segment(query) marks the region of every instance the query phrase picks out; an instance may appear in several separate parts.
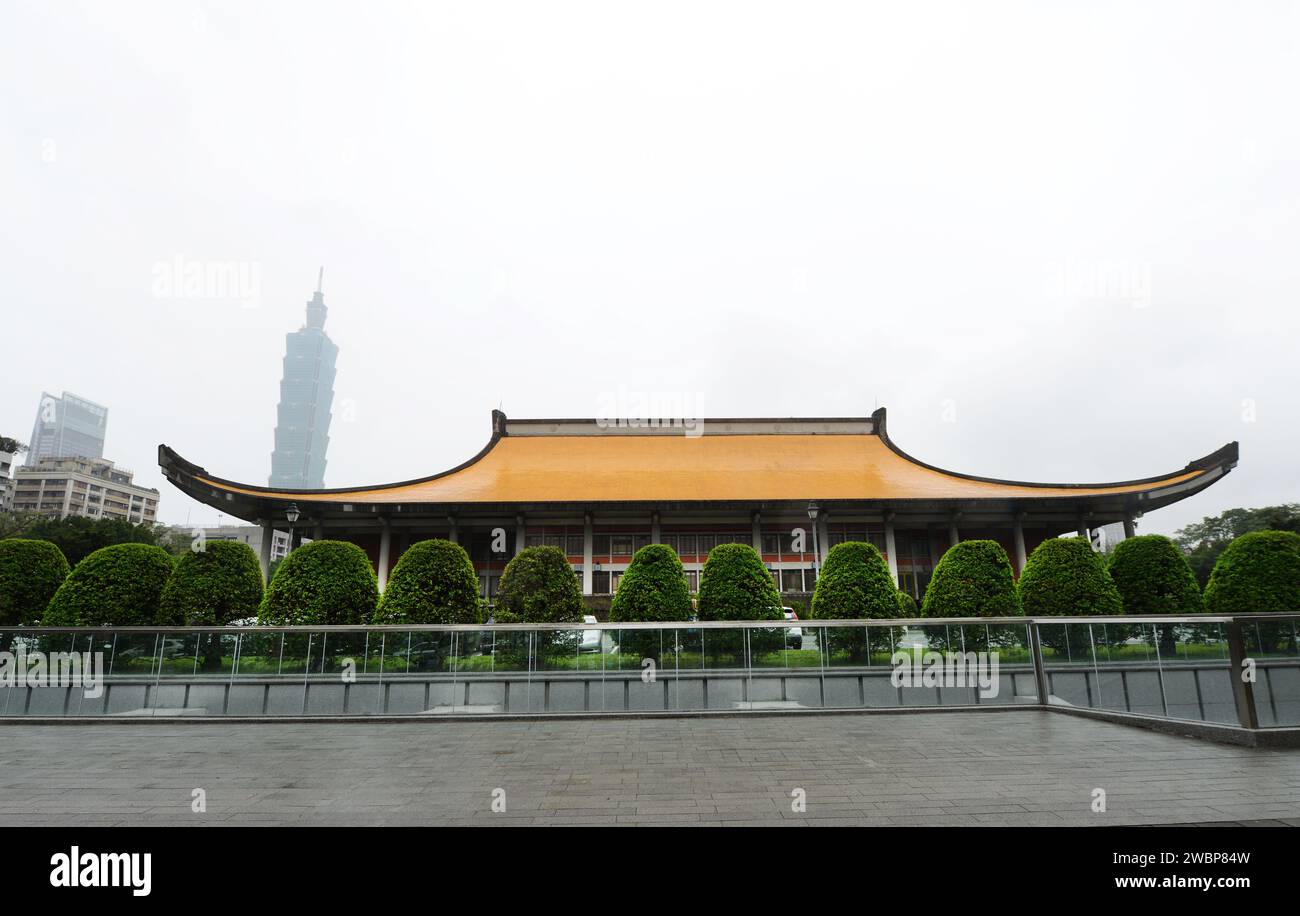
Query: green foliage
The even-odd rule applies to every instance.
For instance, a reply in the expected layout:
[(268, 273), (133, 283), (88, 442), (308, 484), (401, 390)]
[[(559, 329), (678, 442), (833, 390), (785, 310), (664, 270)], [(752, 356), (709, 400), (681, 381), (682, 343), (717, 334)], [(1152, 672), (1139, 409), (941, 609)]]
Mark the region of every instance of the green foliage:
[(53, 596), (70, 571), (69, 563), (56, 545), (47, 541), (11, 538), (0, 540), (0, 628), (34, 623), (40, 620)]
[(1010, 561), (1000, 544), (991, 540), (968, 540), (959, 542), (948, 550), (937, 564), (923, 600), (922, 613), (923, 617), (998, 617), (1019, 616), (1024, 613), (1016, 588)]
[(522, 621), (532, 623), (561, 623), (582, 621), (583, 607), (580, 585), (562, 549), (552, 546), (526, 547), (509, 561), (502, 575), (497, 598), (497, 606)]
[[(959, 542), (948, 550), (937, 564), (923, 599), (920, 617), (1002, 617), (1021, 616), (1023, 612), (1009, 559), (1000, 544), (991, 540), (968, 540)], [(1023, 627), (975, 626), (942, 625), (923, 629), (930, 647), (940, 651), (981, 651), (1014, 645), (1023, 640)]]
[(468, 553), (458, 544), (444, 539), (430, 539), (413, 544), (403, 553), (390, 576), (375, 615), (375, 622), (381, 624), (464, 624), (480, 622), (479, 582)]
[[(621, 579), (610, 609), (609, 618), (612, 622), (650, 621), (655, 622), (690, 621), (692, 609), (687, 582), (681, 561), (673, 548), (662, 544), (650, 544), (637, 551)], [(665, 641), (657, 631), (626, 630), (619, 633), (620, 651), (640, 657), (659, 660)], [(664, 635), (671, 643), (671, 632)]]
[(698, 596), (699, 619), (730, 621), (783, 619), (781, 599), (772, 577), (764, 566), (758, 553), (749, 544), (720, 544), (711, 551), (703, 568)]
[(816, 619), (861, 619), (892, 618), (901, 616), (900, 593), (884, 558), (873, 544), (858, 542), (846, 542), (835, 545), (829, 552), (816, 583), (812, 600), (812, 616)]
[(92, 553), (75, 566), (53, 597), (41, 621), (44, 626), (98, 627), (103, 626), (145, 626), (171, 623), (160, 618), (160, 601), (163, 590), (174, 569), (174, 559), (163, 549), (149, 544), (127, 543), (102, 548)]
[(899, 612), (898, 616), (902, 618), (914, 619), (920, 616), (919, 610), (916, 600), (910, 593), (900, 590), (897, 594), (897, 598), (899, 607)]
[[(1080, 616), (1117, 615), (1123, 612), (1122, 599), (1107, 569), (1107, 560), (1094, 551), (1087, 540), (1076, 537), (1048, 539), (1041, 543), (1029, 557), (1018, 583), (1024, 613), (1030, 616)], [(1044, 624), (1040, 629), (1042, 644), (1072, 658), (1090, 658), (1094, 647), (1120, 642), (1129, 635), (1128, 628), (1117, 626), (1090, 626), (1086, 624)]]
[(175, 625), (200, 626), (226, 626), (232, 621), (256, 616), (263, 597), (263, 583), (258, 557), (247, 544), (235, 541), (214, 540), (205, 542), (202, 551), (189, 550), (177, 560), (175, 568), (162, 593), (159, 618)]
[(1281, 613), (1300, 613), (1300, 535), (1287, 531), (1257, 531), (1240, 536), (1232, 541), (1218, 558), (1204, 595), (1206, 610), (1217, 615), (1247, 615)]
[(1236, 508), (1228, 510), (1215, 517), (1206, 517), (1201, 522), (1188, 525), (1176, 532), (1174, 541), (1186, 553), (1201, 589), (1206, 586), (1218, 557), (1234, 539), (1251, 532), (1268, 530), (1300, 532), (1300, 502), (1254, 509)]
[[(813, 619), (856, 619), (895, 618), (903, 616), (902, 593), (898, 589), (883, 557), (874, 545), (861, 542), (845, 542), (836, 545), (828, 553), (815, 585), (811, 606)], [(829, 648), (833, 651), (846, 653), (851, 661), (863, 661), (867, 652), (867, 634), (863, 627), (829, 628), (823, 631)]]
[[(779, 592), (771, 575), (764, 566), (760, 556), (749, 544), (720, 544), (710, 552), (703, 568), (697, 601), (699, 620), (706, 621), (784, 620), (784, 615)], [(781, 649), (786, 646), (786, 630), (777, 628), (749, 630), (749, 649), (753, 654)], [(741, 652), (743, 644), (740, 631), (710, 631), (704, 631), (706, 640), (715, 652)]]
[(1053, 538), (1043, 541), (1030, 556), (1019, 580), (1018, 587), (1024, 613), (1030, 616), (1084, 616), (1121, 614), (1123, 609), (1121, 597), (1107, 570), (1104, 559), (1093, 551), (1087, 539), (1076, 538)]
[(159, 529), (143, 524), (138, 525), (117, 519), (93, 519), (82, 517), (70, 517), (65, 519), (39, 518), (24, 526), (23, 537), (49, 541), (59, 547), (69, 562), (74, 567), (93, 552), (108, 546), (126, 543), (133, 543), (153, 545), (157, 543)]
[(259, 625), (337, 625), (366, 623), (372, 619), (378, 602), (377, 576), (365, 552), (355, 544), (333, 540), (320, 540), (306, 544), (291, 552), (278, 567), (265, 594), (259, 612)]
[(691, 615), (691, 602), (683, 566), (677, 554), (671, 547), (661, 544), (650, 544), (637, 551), (621, 579), (610, 609), (609, 619), (616, 622), (633, 621), (688, 621)]
[(1136, 616), (1199, 614), (1203, 609), (1201, 594), (1187, 559), (1171, 539), (1160, 535), (1142, 535), (1121, 541), (1110, 556), (1109, 569), (1111, 577), (1121, 596), (1123, 613)]

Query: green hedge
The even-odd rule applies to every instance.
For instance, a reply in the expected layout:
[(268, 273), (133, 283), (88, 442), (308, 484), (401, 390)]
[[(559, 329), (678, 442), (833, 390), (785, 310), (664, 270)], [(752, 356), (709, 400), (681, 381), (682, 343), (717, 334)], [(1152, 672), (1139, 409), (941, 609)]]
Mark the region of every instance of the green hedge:
[[(609, 620), (616, 623), (642, 621), (657, 622), (690, 621), (692, 610), (690, 595), (682, 563), (673, 548), (662, 544), (650, 544), (637, 551), (621, 579), (610, 608)], [(628, 630), (619, 634), (620, 651), (646, 658), (660, 659), (665, 643), (660, 632)]]
[(884, 558), (873, 544), (858, 542), (846, 542), (835, 545), (828, 553), (815, 585), (812, 601), (812, 618), (817, 619), (859, 619), (892, 618), (901, 616), (900, 593)]
[(910, 593), (899, 590), (897, 596), (899, 607), (899, 612), (898, 616), (902, 618), (914, 619), (920, 616), (918, 605), (916, 600)]
[(479, 581), (469, 556), (459, 544), (444, 539), (429, 539), (412, 544), (402, 555), (391, 573), (375, 615), (375, 622), (381, 624), (467, 624), (480, 622)]
[(263, 597), (262, 574), (257, 556), (247, 544), (235, 541), (204, 541), (201, 551), (190, 550), (180, 557), (161, 597), (160, 619), (174, 625), (203, 626), (225, 626), (231, 622), (256, 616)]
[(102, 626), (145, 626), (167, 624), (160, 616), (160, 596), (174, 570), (174, 558), (163, 549), (152, 545), (129, 543), (106, 547), (95, 551), (78, 563), (55, 594), (41, 622), (45, 626), (97, 627)]
[(561, 623), (581, 621), (584, 609), (580, 585), (566, 555), (560, 548), (552, 546), (526, 547), (509, 561), (502, 575), (497, 598), (497, 607), (521, 621), (532, 623)]
[[(1009, 559), (1000, 544), (992, 540), (968, 540), (959, 542), (947, 551), (936, 566), (922, 602), (921, 617), (1007, 617), (1024, 615)], [(1017, 645), (1024, 640), (1024, 627), (945, 626), (927, 627), (924, 632), (930, 646), (941, 651), (983, 651), (998, 647)]]
[(279, 565), (262, 601), (258, 617), (261, 625), (341, 625), (366, 623), (372, 619), (378, 602), (377, 576), (365, 552), (355, 544), (333, 540), (319, 540), (302, 546), (291, 552)]
[(923, 600), (922, 615), (926, 617), (998, 617), (1019, 616), (1024, 613), (1017, 591), (1010, 561), (1001, 545), (991, 540), (968, 540), (958, 542), (945, 553), (935, 568)]
[(1173, 541), (1166, 537), (1152, 534), (1125, 539), (1118, 544), (1109, 559), (1109, 572), (1120, 594), (1124, 613), (1133, 616), (1185, 615), (1200, 613), (1203, 609), (1202, 597), (1194, 575), (1186, 557)]
[(733, 543), (719, 545), (710, 552), (703, 568), (698, 596), (698, 615), (700, 620), (736, 621), (759, 620), (783, 620), (783, 613), (780, 595), (771, 575), (765, 567), (759, 554), (750, 545)]
[[(861, 542), (846, 542), (835, 545), (828, 553), (815, 585), (810, 614), (815, 619), (897, 618), (905, 615), (899, 590), (882, 555), (874, 545)], [(851, 661), (864, 661), (868, 650), (867, 634), (863, 627), (819, 629), (815, 632), (825, 633), (827, 645), (832, 652), (844, 652)]]
[(1280, 613), (1300, 613), (1300, 535), (1291, 532), (1268, 530), (1245, 534), (1231, 541), (1216, 562), (1204, 594), (1206, 610), (1215, 615), (1246, 615)]
[(1122, 600), (1101, 556), (1094, 551), (1086, 538), (1068, 538), (1053, 538), (1043, 541), (1030, 556), (1021, 575), (1018, 586), (1024, 613), (1030, 616), (1085, 616), (1122, 614)]
[(69, 563), (56, 545), (47, 541), (30, 539), (11, 538), (0, 540), (0, 628), (36, 623), (40, 620), (53, 596), (70, 571)]
[[(1050, 538), (1042, 542), (1029, 557), (1018, 583), (1024, 614), (1031, 616), (1096, 616), (1117, 615), (1123, 612), (1122, 599), (1107, 569), (1105, 558), (1093, 550), (1087, 538)], [(1039, 631), (1043, 645), (1074, 658), (1091, 659), (1094, 646), (1111, 645), (1128, 637), (1128, 629), (1120, 626), (1090, 626), (1086, 624), (1042, 625)]]

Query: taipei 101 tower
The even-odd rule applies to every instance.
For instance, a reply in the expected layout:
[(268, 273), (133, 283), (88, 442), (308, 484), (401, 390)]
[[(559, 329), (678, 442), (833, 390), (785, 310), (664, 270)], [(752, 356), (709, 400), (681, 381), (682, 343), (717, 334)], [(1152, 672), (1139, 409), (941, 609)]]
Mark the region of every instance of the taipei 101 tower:
[(269, 483), (271, 487), (297, 489), (323, 489), (338, 348), (324, 331), (327, 310), (322, 293), (323, 266), (318, 277), (318, 288), (306, 305), (306, 322), (299, 330), (287, 334)]

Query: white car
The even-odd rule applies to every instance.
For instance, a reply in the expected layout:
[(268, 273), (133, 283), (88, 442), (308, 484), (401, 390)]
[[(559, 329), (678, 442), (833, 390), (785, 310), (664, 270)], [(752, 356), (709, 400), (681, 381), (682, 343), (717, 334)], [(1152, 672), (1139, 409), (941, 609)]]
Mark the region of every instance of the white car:
[[(788, 638), (795, 643), (801, 645), (803, 636), (802, 627), (790, 627), (788, 630)], [(792, 607), (783, 607), (784, 618), (788, 621), (798, 621), (799, 619)]]
[[(582, 630), (582, 637), (579, 652), (601, 652), (602, 642), (603, 631), (599, 629)], [(598, 625), (597, 617), (590, 615), (584, 615), (583, 623), (590, 626)]]

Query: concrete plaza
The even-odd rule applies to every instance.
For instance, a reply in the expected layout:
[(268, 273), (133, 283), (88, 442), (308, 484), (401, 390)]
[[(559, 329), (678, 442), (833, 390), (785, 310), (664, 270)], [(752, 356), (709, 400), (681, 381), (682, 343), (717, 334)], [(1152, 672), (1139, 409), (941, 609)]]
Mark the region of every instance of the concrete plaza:
[[(1006, 712), (429, 722), (92, 723), (0, 726), (0, 825), (414, 825), (707, 824), (830, 825), (1077, 825), (1259, 821), (1300, 823), (1300, 750), (1235, 747), (1036, 709)], [(1093, 811), (1094, 789), (1106, 791), (1106, 812)], [(191, 810), (197, 789), (203, 790), (206, 812)]]

